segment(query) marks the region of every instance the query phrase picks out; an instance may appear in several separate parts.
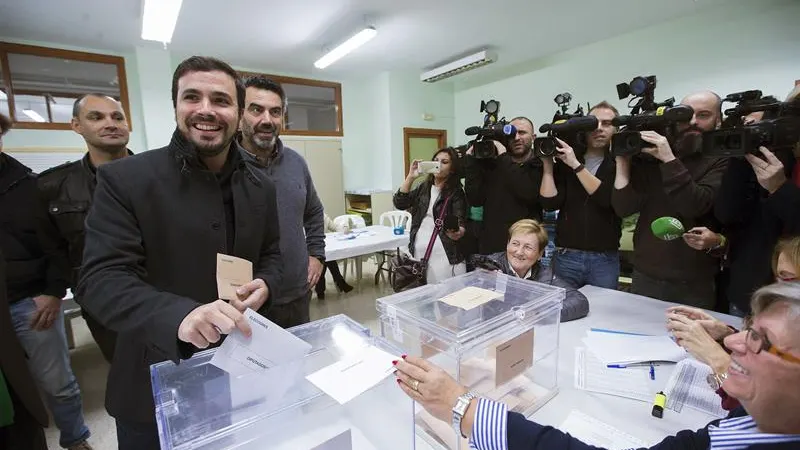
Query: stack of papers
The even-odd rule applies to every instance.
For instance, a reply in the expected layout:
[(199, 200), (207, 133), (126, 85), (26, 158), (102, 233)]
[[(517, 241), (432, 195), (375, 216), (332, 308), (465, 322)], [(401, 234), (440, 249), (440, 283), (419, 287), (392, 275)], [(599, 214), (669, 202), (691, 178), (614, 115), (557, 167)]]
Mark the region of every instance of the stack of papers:
[(649, 367), (637, 367), (625, 369), (610, 368), (591, 353), (578, 346), (575, 350), (575, 372), (574, 385), (577, 389), (622, 397), (647, 402), (652, 402), (655, 394), (663, 384), (663, 382), (657, 383), (649, 377)]
[(707, 381), (707, 376), (713, 372), (710, 367), (692, 358), (688, 358), (678, 363), (669, 381), (665, 390), (667, 401), (666, 407), (680, 413), (684, 405), (717, 418), (725, 417), (728, 413), (722, 408), (720, 396), (710, 387)]
[(560, 431), (567, 433), (585, 443), (594, 446), (611, 450), (617, 450), (647, 447), (647, 443), (641, 440), (577, 410), (573, 410), (564, 422), (558, 427)]
[(654, 362), (667, 362), (676, 363), (686, 358), (689, 354), (674, 342), (671, 338), (665, 335), (659, 336), (651, 336), (593, 329), (589, 331), (583, 341), (589, 351), (606, 365), (623, 365)]

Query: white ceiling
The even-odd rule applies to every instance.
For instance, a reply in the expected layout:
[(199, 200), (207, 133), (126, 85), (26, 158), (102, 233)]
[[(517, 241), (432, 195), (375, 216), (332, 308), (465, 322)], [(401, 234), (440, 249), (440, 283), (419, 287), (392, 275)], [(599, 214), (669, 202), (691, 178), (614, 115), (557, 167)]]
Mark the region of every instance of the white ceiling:
[[(179, 55), (198, 53), (218, 56), (239, 67), (294, 73), (335, 79), (390, 70), (410, 70), (420, 72), (484, 48), (497, 50), (499, 62), (476, 71), (485, 74), (540, 57), (697, 12), (703, 9), (747, 0), (496, 0), (307, 0), (296, 1), (256, 0), (184, 0), (170, 48)], [(128, 52), (141, 45), (160, 46), (140, 40), (142, 0), (0, 0), (0, 35), (9, 38), (35, 40), (89, 48)], [(364, 26), (365, 18), (378, 29), (378, 35), (366, 45), (323, 71), (313, 69), (313, 62), (324, 53), (323, 47), (336, 45)]]

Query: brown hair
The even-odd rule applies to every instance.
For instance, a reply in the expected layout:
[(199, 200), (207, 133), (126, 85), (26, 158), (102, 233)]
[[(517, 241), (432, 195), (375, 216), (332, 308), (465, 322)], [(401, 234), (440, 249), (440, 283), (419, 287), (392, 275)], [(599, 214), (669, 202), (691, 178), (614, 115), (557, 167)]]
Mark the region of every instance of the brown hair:
[(6, 133), (11, 129), (12, 125), (12, 121), (6, 116), (2, 114), (0, 114), (0, 136), (4, 135)]
[(531, 234), (535, 234), (537, 238), (539, 247), (539, 251), (543, 251), (548, 244), (548, 234), (546, 229), (538, 222), (532, 219), (523, 219), (513, 223), (509, 229), (509, 240), (515, 233)]
[(607, 101), (603, 100), (590, 108), (589, 113), (597, 109), (608, 109), (612, 111), (613, 111), (615, 117), (619, 117), (619, 111), (611, 104)]
[(777, 267), (779, 256), (784, 253), (795, 268), (796, 272), (800, 273), (800, 236), (795, 236), (797, 237), (783, 239), (778, 242), (773, 253), (772, 262), (772, 267), (773, 275), (777, 277)]

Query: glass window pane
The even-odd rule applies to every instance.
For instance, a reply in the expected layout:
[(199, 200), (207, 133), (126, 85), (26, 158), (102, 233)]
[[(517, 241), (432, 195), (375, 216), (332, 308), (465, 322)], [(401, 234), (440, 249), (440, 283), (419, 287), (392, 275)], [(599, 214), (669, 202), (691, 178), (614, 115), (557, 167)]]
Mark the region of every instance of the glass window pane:
[(53, 123), (67, 123), (71, 121), (72, 117), (72, 111), (73, 105), (77, 97), (74, 98), (70, 97), (54, 97), (50, 97), (50, 107)]
[[(71, 119), (71, 102), (81, 95), (88, 93), (100, 93), (119, 98), (120, 90), (116, 65), (59, 58), (13, 53), (8, 53), (9, 69), (14, 88), (16, 109), (16, 121), (35, 121), (24, 114), (18, 103), (25, 102), (41, 101), (42, 111), (33, 106), (30, 107), (45, 118), (49, 118), (44, 97), (54, 99), (55, 103), (51, 102), (51, 107), (56, 104), (58, 112), (53, 116), (53, 122), (64, 123)], [(70, 107), (70, 114), (65, 114), (64, 104)]]
[(282, 86), (285, 90), (288, 102), (286, 128), (288, 130), (335, 131), (339, 131), (338, 114), (336, 99), (336, 89), (332, 87), (325, 87), (283, 83)]
[(44, 96), (20, 95), (14, 95), (15, 105), (15, 120), (19, 122), (49, 122), (49, 115), (47, 109), (46, 101)]
[(10, 116), (8, 103), (8, 99), (6, 91), (4, 75), (2, 71), (2, 67), (0, 65), (0, 113), (8, 117)]

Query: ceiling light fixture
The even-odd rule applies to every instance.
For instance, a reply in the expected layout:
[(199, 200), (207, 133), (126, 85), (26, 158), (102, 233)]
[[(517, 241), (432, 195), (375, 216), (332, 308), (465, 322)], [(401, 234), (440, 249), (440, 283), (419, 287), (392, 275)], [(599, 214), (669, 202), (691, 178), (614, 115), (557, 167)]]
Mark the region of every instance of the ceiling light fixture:
[(31, 109), (24, 109), (23, 112), (24, 114), (33, 120), (37, 122), (46, 122), (46, 121), (40, 114), (35, 111)]
[(174, 31), (183, 0), (145, 0), (144, 6), (141, 36), (143, 40), (157, 41), (166, 44), (170, 42)]
[(376, 29), (370, 26), (364, 29), (350, 38), (346, 41), (329, 52), (315, 62), (314, 66), (319, 69), (324, 69), (346, 55), (360, 47), (372, 39), (377, 33)]
[(484, 50), (444, 65), (435, 68), (429, 71), (424, 73), (420, 76), (420, 80), (424, 82), (436, 82), (485, 65), (495, 62), (498, 56), (493, 52)]

